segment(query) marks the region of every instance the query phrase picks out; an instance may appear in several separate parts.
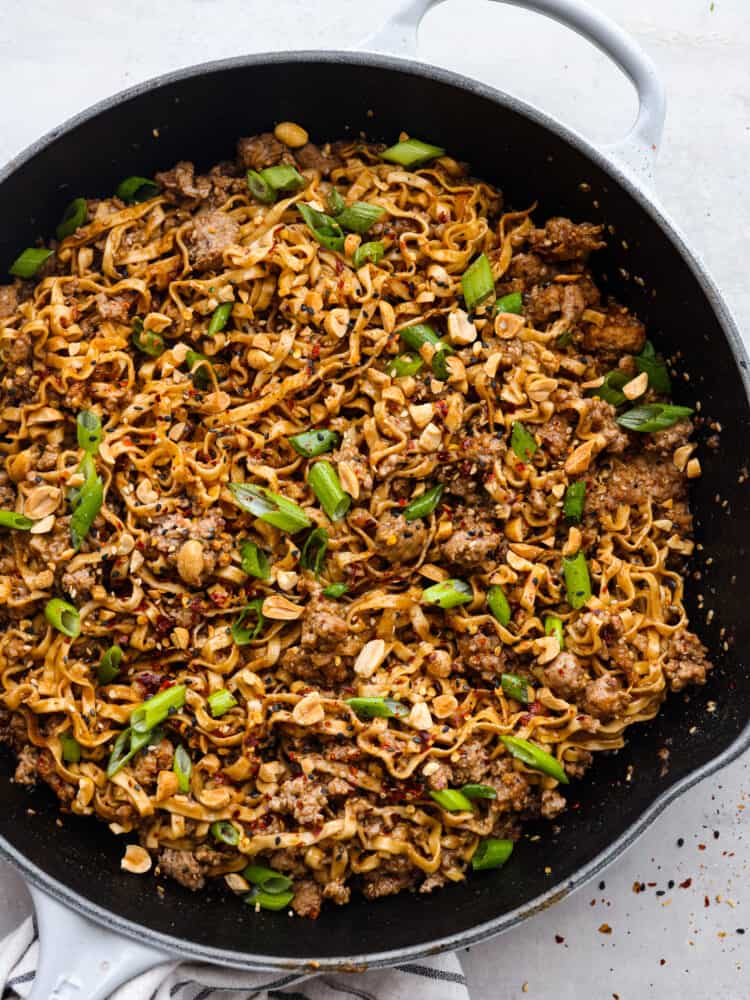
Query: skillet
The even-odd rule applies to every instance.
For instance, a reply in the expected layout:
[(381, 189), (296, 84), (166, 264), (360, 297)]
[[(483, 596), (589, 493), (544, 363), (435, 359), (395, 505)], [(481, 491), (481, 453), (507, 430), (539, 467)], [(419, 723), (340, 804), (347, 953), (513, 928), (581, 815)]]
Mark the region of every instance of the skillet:
[[(64, 979), (89, 1000), (105, 997), (129, 976), (176, 955), (238, 968), (270, 970), (269, 982), (283, 980), (283, 970), (352, 970), (405, 962), (431, 952), (465, 946), (511, 927), (591, 878), (625, 849), (672, 799), (737, 756), (750, 744), (750, 692), (745, 651), (750, 635), (744, 595), (750, 590), (750, 498), (739, 474), (749, 464), (750, 383), (739, 333), (706, 270), (656, 203), (649, 187), (664, 114), (663, 92), (650, 61), (613, 23), (578, 0), (509, 0), (553, 17), (587, 36), (614, 59), (638, 87), (641, 110), (627, 139), (604, 152), (534, 108), (474, 81), (409, 60), (351, 52), (302, 52), (256, 55), (192, 67), (135, 87), (90, 109), (34, 144), (0, 172), (0, 266), (5, 271), (20, 249), (53, 230), (66, 203), (75, 195), (106, 195), (128, 174), (148, 175), (181, 159), (193, 159), (201, 170), (230, 155), (239, 134), (254, 134), (283, 119), (301, 121), (318, 143), (364, 129), (372, 139), (392, 141), (404, 128), (471, 162), (473, 173), (499, 185), (516, 208), (539, 200), (538, 218), (560, 214), (615, 226), (608, 249), (596, 255), (597, 282), (640, 314), (664, 353), (679, 353), (679, 368), (691, 377), (677, 391), (676, 402), (695, 403), (723, 427), (719, 451), (702, 450), (703, 474), (693, 492), (700, 579), (689, 587), (688, 613), (717, 665), (704, 689), (670, 698), (655, 721), (632, 732), (624, 750), (599, 758), (584, 781), (571, 787), (568, 809), (556, 823), (528, 827), (506, 868), (443, 890), (435, 897), (400, 895), (370, 904), (361, 897), (345, 908), (330, 908), (315, 922), (247, 911), (217, 888), (194, 895), (171, 882), (157, 895), (152, 879), (135, 879), (119, 870), (122, 845), (96, 822), (60, 815), (49, 792), (28, 792), (13, 784), (11, 754), (0, 753), (0, 854), (20, 868), (35, 898), (42, 954), (34, 998), (49, 1000)], [(434, 0), (414, 0), (368, 44), (407, 55), (414, 51), (417, 25)]]

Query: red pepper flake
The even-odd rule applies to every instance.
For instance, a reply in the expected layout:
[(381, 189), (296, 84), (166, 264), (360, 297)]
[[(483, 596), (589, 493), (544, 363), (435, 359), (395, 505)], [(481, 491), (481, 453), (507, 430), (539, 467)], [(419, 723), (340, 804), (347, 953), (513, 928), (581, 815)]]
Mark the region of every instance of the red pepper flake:
[(555, 939), (556, 943), (561, 944), (564, 942), (565, 938), (559, 934), (555, 934)]
[(612, 933), (612, 929), (610, 925), (606, 923), (604, 923), (599, 926), (598, 931), (603, 934), (607, 934), (607, 935)]
[(686, 889), (690, 888), (690, 887), (692, 883), (692, 878), (687, 878), (687, 879), (680, 883), (679, 884), (679, 888)]
[(632, 891), (637, 894), (643, 891), (643, 883), (635, 881), (632, 886)]
[(445, 211), (441, 210), (438, 214), (437, 218), (439, 222), (445, 224), (448, 220), (448, 216)]
[(710, 900), (708, 896), (709, 895), (704, 895), (704, 907), (706, 908), (710, 907)]
[(663, 958), (662, 957), (659, 961), (660, 966), (664, 966), (666, 964), (666, 960)]
[(705, 851), (706, 849), (706, 845), (704, 844), (698, 844), (698, 850), (701, 851)]

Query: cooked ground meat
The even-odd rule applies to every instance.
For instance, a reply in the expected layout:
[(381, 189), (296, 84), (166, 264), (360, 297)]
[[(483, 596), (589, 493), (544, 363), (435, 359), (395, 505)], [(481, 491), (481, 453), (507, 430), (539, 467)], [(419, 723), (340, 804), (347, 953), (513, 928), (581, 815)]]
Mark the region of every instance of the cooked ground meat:
[(567, 700), (575, 700), (587, 683), (588, 677), (577, 656), (571, 652), (563, 651), (543, 669), (542, 673), (546, 684), (554, 694)]
[(173, 879), (190, 890), (194, 891), (204, 888), (205, 880), (201, 865), (192, 852), (184, 850), (177, 850), (169, 848), (163, 848), (159, 854), (158, 865), (161, 873)]
[(540, 440), (540, 444), (545, 453), (556, 459), (564, 458), (569, 451), (573, 427), (571, 423), (564, 415), (556, 413), (545, 423), (537, 426), (536, 433)]
[(5, 360), (9, 365), (16, 366), (24, 365), (30, 362), (32, 355), (32, 343), (30, 335), (26, 331), (22, 331), (13, 335), (13, 339), (5, 342), (4, 351)]
[(13, 779), (17, 783), (29, 786), (33, 786), (37, 783), (38, 777), (38, 771), (39, 753), (37, 749), (30, 745), (23, 747), (18, 755), (17, 764)]
[(546, 260), (567, 261), (587, 258), (591, 252), (606, 246), (605, 242), (600, 238), (603, 231), (603, 226), (586, 223), (575, 224), (569, 219), (562, 217), (555, 217), (547, 220), (544, 229), (535, 229), (529, 237), (529, 243), (533, 251)]
[(586, 513), (599, 517), (602, 511), (612, 512), (621, 504), (638, 506), (649, 500), (660, 504), (667, 500), (683, 497), (686, 489), (686, 478), (672, 463), (642, 454), (634, 454), (621, 461), (613, 461), (608, 476), (601, 473), (594, 478), (587, 478)]
[(283, 161), (289, 162), (290, 156), (287, 149), (272, 133), (263, 133), (256, 136), (240, 138), (237, 144), (237, 156), (239, 164), (244, 170), (251, 169), (258, 171)]
[(677, 448), (687, 444), (693, 430), (692, 420), (688, 419), (678, 422), (668, 429), (653, 434), (643, 435), (646, 439), (643, 444), (644, 450), (648, 452), (654, 452), (662, 456), (671, 456)]
[(62, 587), (66, 594), (73, 598), (79, 597), (84, 598), (90, 595), (92, 588), (96, 585), (97, 581), (96, 574), (91, 566), (86, 565), (74, 570), (68, 570), (62, 574)]
[(427, 530), (422, 519), (407, 521), (403, 515), (384, 514), (379, 520), (374, 540), (375, 547), (378, 553), (392, 563), (402, 563), (414, 561), (421, 553), (427, 537)]
[(436, 478), (445, 485), (449, 493), (464, 500), (467, 504), (478, 506), (488, 502), (489, 497), (484, 487), (485, 480), (491, 474), (495, 461), (501, 461), (507, 449), (507, 444), (501, 436), (484, 432), (462, 439), (455, 460), (439, 464), (435, 472)]
[(363, 885), (362, 890), (366, 898), (371, 900), (396, 893), (415, 886), (419, 873), (417, 869), (413, 868), (406, 857), (398, 856), (393, 856), (384, 861), (377, 869), (362, 876)]
[(644, 326), (638, 319), (622, 309), (610, 309), (606, 322), (601, 327), (594, 324), (587, 324), (584, 337), (584, 348), (589, 351), (625, 352), (629, 354), (638, 354), (642, 349), (646, 339)]
[(340, 879), (336, 879), (325, 885), (323, 892), (323, 898), (331, 900), (338, 905), (344, 905), (349, 902), (351, 893), (350, 888)]
[(663, 666), (671, 691), (680, 691), (690, 684), (705, 684), (707, 672), (712, 665), (708, 658), (706, 648), (697, 636), (688, 630), (669, 637), (666, 642)]
[(630, 695), (623, 689), (619, 680), (612, 675), (606, 674), (586, 684), (583, 699), (583, 709), (598, 719), (606, 720), (619, 713), (630, 702)]
[(484, 678), (490, 679), (506, 670), (510, 654), (502, 645), (496, 633), (488, 630), (487, 632), (479, 631), (473, 634), (460, 634), (457, 638), (456, 642), (461, 662), (467, 669), (480, 675)]
[(76, 788), (61, 777), (57, 772), (54, 758), (49, 750), (44, 749), (39, 752), (37, 768), (39, 775), (49, 786), (53, 790), (60, 800), (63, 808), (66, 808), (75, 797), (76, 793)]
[(315, 919), (319, 916), (323, 895), (322, 887), (317, 883), (311, 880), (305, 880), (294, 885), (295, 892), (291, 905), (293, 910), (300, 916)]
[(206, 199), (211, 191), (211, 184), (208, 178), (203, 176), (195, 177), (195, 165), (188, 161), (179, 161), (172, 170), (156, 173), (155, 178), (156, 182), (163, 188), (164, 192), (170, 199), (179, 200), (179, 198), (192, 199)]
[(606, 441), (605, 450), (615, 454), (622, 454), (628, 447), (630, 443), (630, 436), (622, 430), (616, 422), (616, 410), (610, 403), (598, 398), (592, 398), (589, 402), (589, 406), (587, 412), (591, 430), (603, 436)]
[(198, 271), (218, 270), (222, 267), (224, 251), (238, 241), (240, 233), (240, 227), (232, 217), (221, 211), (210, 211), (195, 216), (192, 231), (188, 238), (188, 242), (191, 264)]
[(126, 323), (129, 319), (129, 312), (133, 301), (131, 296), (127, 295), (123, 295), (109, 296), (103, 293), (98, 293), (95, 298), (95, 305), (98, 316), (103, 320), (113, 320), (117, 322)]
[(306, 608), (302, 621), (301, 643), (303, 647), (320, 651), (334, 650), (348, 635), (348, 627), (346, 621), (340, 614), (340, 606), (334, 602), (320, 596), (316, 596), (311, 599)]
[(319, 147), (312, 143), (309, 143), (294, 152), (295, 158), (302, 169), (312, 169), (317, 171), (324, 177), (328, 177), (332, 170), (342, 165), (341, 159), (334, 153), (323, 153)]
[(327, 797), (322, 785), (303, 776), (284, 781), (279, 788), (278, 794), (272, 797), (269, 804), (271, 810), (292, 814), (297, 822), (304, 826), (311, 826), (321, 824), (324, 819), (323, 811), (327, 804)]
[(15, 286), (11, 285), (0, 285), (0, 319), (9, 317), (13, 315), (17, 309), (18, 301), (17, 292)]
[(451, 786), (454, 779), (453, 771), (449, 764), (441, 762), (436, 769), (429, 774), (427, 778), (427, 783), (430, 789), (435, 790), (442, 790)]
[(565, 797), (555, 789), (543, 789), (541, 797), (541, 814), (543, 818), (550, 820), (556, 818), (566, 807), (567, 803)]
[(174, 758), (174, 746), (168, 739), (162, 739), (156, 747), (147, 749), (136, 755), (132, 769), (135, 779), (143, 786), (148, 788), (156, 782), (159, 770), (172, 770)]
[(469, 739), (458, 749), (458, 759), (451, 763), (454, 782), (459, 787), (468, 783), (480, 783), (487, 774), (489, 761), (489, 756), (484, 746), (479, 740)]
[(503, 536), (493, 528), (493, 521), (482, 517), (474, 509), (468, 508), (456, 513), (456, 522), (459, 526), (441, 547), (441, 556), (458, 569), (470, 571), (484, 566), (497, 552), (504, 540)]
[(533, 325), (539, 326), (559, 316), (566, 320), (570, 327), (576, 326), (586, 307), (586, 302), (584, 294), (577, 284), (552, 284), (547, 286), (536, 286), (525, 296), (524, 307), (524, 313)]

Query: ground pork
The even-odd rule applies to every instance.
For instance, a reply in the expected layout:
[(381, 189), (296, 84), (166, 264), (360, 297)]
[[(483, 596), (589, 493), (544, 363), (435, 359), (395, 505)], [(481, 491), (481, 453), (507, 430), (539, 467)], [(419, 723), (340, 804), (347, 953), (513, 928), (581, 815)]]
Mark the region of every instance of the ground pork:
[(620, 428), (616, 421), (616, 410), (611, 404), (599, 398), (593, 398), (588, 401), (589, 405), (586, 412), (590, 423), (591, 430), (603, 437), (606, 441), (605, 450), (615, 454), (622, 454), (630, 444), (630, 436)]
[(556, 818), (566, 807), (566, 799), (560, 792), (555, 789), (543, 789), (541, 796), (541, 816), (548, 820)]
[(384, 514), (379, 520), (374, 539), (374, 543), (377, 553), (392, 563), (400, 563), (411, 562), (419, 557), (427, 537), (427, 531), (424, 522), (421, 518), (409, 522), (402, 514)]
[(138, 783), (147, 788), (155, 784), (159, 770), (171, 770), (174, 758), (174, 748), (171, 742), (163, 738), (157, 746), (147, 749), (136, 755), (132, 767), (133, 776)]
[(567, 455), (573, 430), (573, 425), (563, 414), (555, 413), (546, 423), (535, 425), (535, 430), (540, 440), (541, 446), (545, 453), (555, 459), (560, 459)]
[(373, 474), (368, 461), (360, 452), (355, 441), (345, 435), (340, 448), (330, 454), (330, 460), (335, 466), (340, 462), (345, 462), (353, 472), (357, 480), (359, 491), (358, 502), (371, 497), (373, 486)]
[(571, 652), (563, 651), (542, 670), (546, 685), (556, 696), (574, 702), (585, 686), (589, 678), (576, 655)]
[(583, 709), (599, 720), (606, 720), (620, 713), (630, 701), (630, 695), (623, 688), (618, 678), (608, 673), (589, 682), (586, 686), (583, 698)]
[(590, 253), (605, 246), (605, 241), (600, 238), (604, 227), (585, 222), (577, 224), (564, 217), (554, 217), (546, 221), (544, 229), (534, 229), (527, 239), (531, 249), (546, 260), (565, 261), (586, 259)]
[(453, 771), (450, 765), (441, 761), (435, 770), (430, 773), (427, 777), (427, 783), (429, 788), (433, 790), (442, 790), (452, 786), (454, 779)]
[(98, 293), (95, 298), (95, 305), (96, 311), (100, 319), (105, 320), (112, 320), (117, 322), (126, 323), (129, 319), (129, 311), (133, 301), (132, 296), (126, 295), (121, 295), (109, 296), (104, 293)]
[(477, 506), (490, 501), (484, 486), (485, 481), (492, 472), (495, 461), (501, 461), (507, 449), (507, 445), (501, 437), (487, 432), (482, 432), (473, 436), (462, 438), (458, 452), (450, 454), (458, 457), (453, 461), (440, 463), (435, 471), (436, 478), (445, 485), (449, 493), (464, 500), (468, 505)]
[(621, 461), (613, 461), (608, 475), (598, 474), (587, 479), (585, 512), (600, 519), (602, 512), (613, 512), (621, 503), (637, 507), (649, 500), (655, 503), (663, 503), (667, 500), (682, 498), (687, 490), (685, 476), (671, 462), (661, 460), (654, 456), (642, 454), (634, 454)]
[(679, 421), (667, 429), (654, 433), (641, 435), (644, 439), (643, 444), (644, 451), (655, 453), (662, 456), (671, 456), (677, 448), (687, 443), (693, 430), (693, 424), (690, 419)]
[(323, 887), (323, 898), (331, 900), (338, 905), (344, 905), (349, 902), (351, 893), (350, 888), (340, 879), (335, 879)]
[(583, 346), (586, 350), (595, 352), (600, 351), (621, 353), (638, 354), (642, 349), (646, 338), (644, 326), (637, 318), (629, 314), (625, 309), (615, 307), (609, 309), (606, 321), (603, 325), (587, 324), (585, 329)]
[(230, 551), (233, 545), (231, 537), (223, 532), (225, 521), (218, 512), (210, 511), (200, 517), (190, 518), (178, 513), (163, 514), (152, 518), (146, 543), (145, 555), (152, 560), (163, 559), (168, 565), (176, 566), (181, 546), (190, 539), (200, 541), (202, 545), (203, 567), (201, 573), (202, 580), (209, 577), (219, 561), (223, 561), (224, 554)]
[(318, 651), (334, 651), (348, 635), (348, 625), (340, 613), (341, 607), (335, 602), (316, 594), (307, 604), (302, 620), (301, 645), (308, 649), (314, 649)]
[(229, 215), (221, 211), (203, 212), (193, 218), (192, 231), (187, 240), (191, 264), (198, 271), (219, 270), (223, 265), (223, 252), (238, 241), (240, 234), (239, 224)]
[(0, 319), (6, 318), (11, 316), (15, 313), (18, 303), (18, 298), (16, 288), (12, 285), (0, 285)]
[(52, 789), (61, 801), (63, 807), (68, 806), (76, 794), (76, 786), (67, 782), (57, 773), (54, 758), (46, 748), (39, 752), (38, 767), (38, 772), (40, 776)]
[(414, 886), (419, 874), (419, 870), (414, 868), (405, 856), (394, 856), (384, 860), (374, 871), (362, 875), (362, 891), (366, 898), (370, 900), (393, 894)]
[(204, 176), (195, 177), (195, 165), (188, 161), (180, 161), (171, 170), (157, 173), (155, 177), (156, 182), (160, 185), (170, 201), (176, 201), (180, 198), (205, 200), (211, 192), (211, 184), (208, 178)]
[(552, 284), (545, 286), (535, 286), (526, 294), (524, 302), (524, 314), (532, 326), (540, 326), (559, 316), (565, 320), (571, 328), (578, 323), (586, 307), (586, 300), (583, 292), (576, 282), (567, 284)]
[(295, 892), (291, 905), (293, 910), (300, 916), (315, 919), (319, 916), (323, 897), (322, 887), (317, 883), (311, 880), (305, 880), (294, 885)]
[(314, 826), (322, 823), (324, 819), (323, 811), (327, 804), (328, 800), (322, 785), (304, 776), (301, 776), (284, 781), (279, 788), (277, 795), (273, 796), (269, 803), (269, 810), (276, 812), (280, 812), (293, 815), (295, 820), (303, 826)]
[(453, 533), (440, 547), (442, 557), (460, 570), (471, 570), (480, 568), (495, 555), (503, 542), (503, 535), (494, 530), (492, 521), (482, 516), (472, 507), (457, 511), (454, 522), (459, 527)]
[(320, 173), (323, 178), (329, 176), (332, 170), (342, 165), (341, 159), (334, 153), (321, 151), (319, 147), (312, 143), (308, 143), (294, 152), (294, 156), (301, 169), (313, 169)]
[(281, 162), (291, 162), (291, 155), (286, 146), (276, 139), (272, 133), (263, 133), (255, 136), (240, 138), (237, 144), (237, 155), (238, 163), (244, 170), (251, 169), (258, 171)]
[(173, 879), (192, 891), (201, 890), (206, 884), (201, 865), (192, 852), (181, 850), (177, 850), (169, 848), (163, 848), (159, 854), (158, 865), (161, 873)]
[(18, 366), (30, 363), (32, 355), (32, 343), (30, 335), (26, 332), (14, 333), (13, 340), (5, 342), (4, 353), (5, 360), (9, 366)]
[(87, 598), (90, 594), (92, 589), (97, 583), (97, 576), (92, 566), (85, 565), (75, 570), (67, 570), (63, 573), (61, 582), (62, 587), (66, 594), (73, 598), (80, 597)]
[(707, 672), (712, 666), (707, 655), (707, 650), (696, 635), (688, 631), (684, 631), (671, 636), (666, 641), (663, 669), (671, 691), (679, 691), (691, 684), (705, 684)]
[(481, 783), (487, 774), (489, 766), (489, 756), (483, 744), (478, 739), (470, 739), (464, 742), (456, 752), (458, 759), (451, 762), (453, 777), (456, 786), (461, 786), (468, 783)]
[(510, 653), (501, 643), (495, 631), (490, 629), (486, 632), (480, 630), (473, 634), (464, 633), (459, 635), (456, 640), (458, 652), (462, 664), (467, 670), (480, 674), (483, 678), (492, 679), (507, 670), (510, 660)]
[(39, 752), (35, 747), (29, 746), (24, 746), (21, 750), (18, 756), (17, 764), (14, 775), (14, 782), (28, 786), (33, 786), (37, 783), (38, 777), (38, 772)]

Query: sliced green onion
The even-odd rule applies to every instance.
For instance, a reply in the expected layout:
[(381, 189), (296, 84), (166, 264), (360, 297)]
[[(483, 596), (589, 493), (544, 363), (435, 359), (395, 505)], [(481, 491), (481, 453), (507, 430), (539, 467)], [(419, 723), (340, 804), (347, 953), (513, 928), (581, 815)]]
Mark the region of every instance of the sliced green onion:
[(308, 458), (314, 457), (330, 451), (336, 447), (340, 438), (336, 432), (326, 429), (319, 429), (300, 433), (289, 437), (288, 441), (299, 454)]
[(285, 875), (267, 867), (259, 865), (250, 864), (242, 872), (243, 877), (249, 882), (261, 888), (267, 893), (276, 894), (288, 891), (292, 885), (292, 880)]
[(342, 519), (346, 514), (351, 504), (351, 498), (342, 488), (336, 471), (329, 461), (323, 460), (315, 463), (310, 469), (308, 475), (308, 482), (329, 518), (334, 522)]
[(514, 845), (512, 840), (489, 838), (479, 842), (471, 860), (472, 868), (477, 871), (494, 869), (502, 867), (507, 861), (512, 853)]
[(653, 403), (640, 406), (627, 411), (617, 418), (617, 423), (629, 430), (645, 433), (659, 432), (672, 426), (676, 423), (687, 418), (693, 413), (693, 409), (689, 407), (666, 404)]
[(398, 164), (408, 169), (419, 167), (436, 158), (444, 155), (445, 149), (421, 141), (410, 137), (388, 148), (380, 154), (381, 159)]
[(486, 254), (482, 253), (472, 263), (463, 274), (461, 280), (463, 294), (467, 311), (471, 312), (494, 292), (494, 280), (490, 262)]
[(165, 348), (165, 343), (163, 337), (158, 332), (151, 330), (144, 330), (143, 322), (139, 317), (134, 322), (131, 338), (133, 345), (140, 351), (152, 357), (159, 357), (163, 352)]
[(337, 599), (344, 595), (349, 590), (348, 585), (342, 582), (336, 582), (324, 588), (322, 592), (324, 596), (333, 599)]
[(70, 523), (70, 531), (72, 546), (78, 551), (89, 532), (97, 515), (101, 509), (103, 502), (104, 488), (102, 479), (96, 474), (89, 452), (86, 456), (90, 462), (90, 471), (80, 490), (76, 491), (73, 511)]
[(256, 887), (244, 897), (244, 902), (253, 906), (258, 906), (262, 909), (277, 911), (285, 909), (295, 896), (292, 891), (274, 893), (266, 891), (259, 887)]
[(56, 229), (56, 237), (61, 241), (68, 236), (73, 234), (77, 229), (85, 223), (87, 216), (87, 200), (81, 197), (73, 200), (69, 203), (64, 212), (61, 221)]
[(444, 484), (439, 484), (427, 490), (423, 493), (409, 502), (402, 512), (407, 521), (412, 521), (421, 518), (427, 517), (435, 510), (439, 503), (444, 491)]
[(253, 196), (257, 200), (265, 204), (272, 204), (276, 199), (275, 192), (271, 186), (259, 172), (249, 169), (246, 175), (246, 180), (248, 188)]
[(515, 700), (522, 704), (529, 704), (528, 684), (525, 679), (517, 675), (509, 673), (504, 673), (501, 677), (501, 686), (503, 691), (506, 696)]
[(556, 340), (555, 344), (556, 348), (561, 349), (570, 345), (573, 340), (573, 330), (566, 330), (561, 333)]
[(330, 250), (343, 252), (345, 238), (342, 228), (335, 219), (315, 209), (311, 206), (305, 203), (296, 205), (313, 236), (321, 245)]
[(70, 763), (78, 763), (81, 758), (81, 747), (75, 738), (71, 734), (60, 737), (62, 757), (65, 762)]
[(159, 193), (159, 186), (151, 179), (138, 176), (131, 176), (122, 181), (118, 186), (115, 193), (119, 198), (128, 204), (138, 203), (146, 201), (153, 197)]
[(173, 763), (173, 772), (177, 775), (179, 791), (184, 794), (188, 794), (190, 790), (190, 783), (192, 772), (192, 761), (186, 749), (180, 744), (175, 751)]
[(95, 455), (98, 451), (103, 435), (101, 421), (98, 415), (92, 411), (85, 410), (79, 413), (76, 418), (77, 428), (77, 440), (79, 447), (91, 455)]
[(214, 718), (219, 718), (232, 708), (238, 704), (236, 700), (230, 692), (226, 689), (221, 689), (209, 695), (207, 700), (211, 713)]
[(562, 650), (565, 648), (564, 631), (563, 621), (559, 617), (552, 615), (548, 615), (545, 619), (545, 636), (554, 635), (558, 639), (559, 649)]
[(501, 734), (500, 738), (512, 756), (520, 760), (528, 766), (547, 774), (564, 784), (568, 784), (569, 780), (558, 760), (553, 756), (529, 741), (521, 738)]
[(265, 580), (269, 579), (270, 575), (270, 565), (267, 555), (253, 542), (248, 540), (242, 544), (240, 549), (241, 563), (241, 568), (245, 573), (258, 579)]
[(18, 530), (29, 530), (34, 524), (33, 520), (21, 514), (12, 511), (0, 510), (0, 527)]
[(436, 345), (440, 343), (440, 337), (428, 324), (416, 324), (399, 331), (399, 335), (406, 345), (414, 351), (419, 352), (422, 346), (426, 343)]
[(329, 192), (327, 196), (326, 202), (329, 213), (335, 217), (339, 215), (346, 207), (344, 199), (336, 188), (332, 188)]
[(45, 609), (45, 619), (58, 631), (70, 638), (75, 638), (80, 634), (81, 626), (79, 612), (74, 606), (59, 598), (54, 598), (47, 602)]
[(425, 603), (436, 605), (442, 608), (452, 608), (462, 604), (469, 603), (473, 598), (473, 592), (471, 586), (461, 579), (449, 579), (433, 585), (423, 591), (421, 601)]
[(193, 385), (198, 389), (205, 389), (211, 384), (211, 378), (210, 373), (213, 367), (206, 356), (193, 350), (188, 350), (185, 357), (185, 361), (191, 374)]
[(471, 800), (476, 799), (488, 799), (493, 800), (497, 798), (497, 793), (496, 789), (488, 785), (476, 783), (462, 785), (460, 792), (467, 798)]
[(214, 311), (210, 320), (207, 332), (207, 336), (212, 336), (221, 331), (225, 328), (231, 315), (234, 305), (234, 301), (228, 301), (220, 304)]
[(107, 771), (107, 777), (111, 778), (126, 764), (132, 759), (134, 755), (146, 746), (158, 740), (158, 732), (147, 731), (142, 733), (136, 733), (129, 727), (119, 734), (108, 762)]
[(503, 313), (521, 314), (523, 311), (523, 301), (521, 292), (512, 292), (498, 298), (494, 304), (493, 310), (494, 314)]
[(639, 371), (647, 373), (649, 386), (656, 392), (665, 395), (671, 393), (671, 381), (665, 359), (656, 353), (653, 344), (647, 340), (640, 355), (635, 356), (634, 360)]
[[(231, 636), (236, 645), (240, 646), (249, 644), (259, 636), (265, 624), (265, 618), (262, 612), (263, 599), (257, 598), (244, 606), (235, 620), (231, 627)], [(256, 619), (255, 624), (252, 628), (246, 627), (244, 623), (250, 615), (255, 615)]]
[(447, 381), (450, 374), (446, 361), (447, 357), (455, 353), (451, 347), (441, 341), (438, 347), (433, 354), (431, 362), (431, 366), (434, 376), (441, 381)]
[(584, 606), (592, 596), (591, 582), (587, 563), (584, 553), (580, 550), (574, 557), (563, 556), (562, 565), (566, 588), (568, 602), (572, 608), (578, 609)]
[(386, 210), (380, 206), (364, 202), (357, 201), (350, 206), (344, 208), (336, 217), (336, 222), (344, 229), (361, 234), (365, 233), (377, 222), (382, 218)]
[(305, 569), (313, 571), (316, 577), (320, 575), (324, 564), (329, 538), (328, 532), (323, 528), (319, 527), (312, 531), (304, 543), (300, 558), (300, 565)]
[(271, 188), (275, 192), (287, 192), (297, 190), (305, 184), (305, 178), (299, 173), (295, 167), (289, 164), (280, 164), (263, 169), (260, 173), (261, 177)]
[(132, 731), (139, 734), (151, 731), (176, 711), (184, 706), (186, 697), (186, 684), (174, 685), (159, 692), (136, 708), (130, 715), (130, 724)]
[(381, 697), (353, 697), (346, 700), (346, 704), (359, 716), (366, 718), (403, 718), (409, 715), (408, 707), (399, 702), (392, 699)]
[(229, 821), (223, 820), (212, 823), (210, 829), (212, 834), (217, 841), (232, 846), (236, 846), (239, 842), (240, 836), (240, 832), (236, 826)]
[(511, 433), (511, 445), (512, 449), (518, 458), (524, 463), (528, 463), (539, 447), (534, 437), (525, 427), (521, 422), (517, 421), (513, 423)]
[(430, 791), (430, 795), (440, 806), (444, 810), (450, 812), (471, 812), (473, 809), (470, 799), (460, 791), (453, 789), (444, 789), (436, 791)]
[(119, 645), (113, 645), (106, 650), (101, 659), (97, 668), (97, 675), (100, 684), (109, 684), (117, 677), (120, 671), (120, 666), (123, 656), (123, 651)]
[(417, 354), (404, 354), (398, 356), (388, 363), (387, 373), (393, 378), (416, 375), (421, 369), (424, 363), (421, 357)]
[(245, 511), (283, 531), (294, 533), (311, 526), (312, 522), (298, 505), (292, 501), (263, 487), (245, 483), (229, 483), (229, 489), (238, 505)]
[(493, 616), (501, 625), (506, 626), (509, 624), (511, 617), (511, 609), (506, 596), (502, 588), (498, 585), (492, 585), (488, 591), (486, 599), (488, 607)]
[(46, 248), (27, 248), (18, 256), (9, 269), (9, 273), (23, 279), (30, 279), (34, 277), (43, 264), (53, 255), (53, 251)]
[(579, 480), (568, 485), (565, 492), (563, 502), (563, 513), (566, 519), (574, 523), (580, 523), (583, 515), (586, 490), (586, 484), (585, 480)]
[(618, 407), (628, 400), (621, 390), (631, 379), (631, 376), (618, 369), (606, 373), (603, 383), (599, 386), (588, 390), (587, 395), (598, 397), (609, 403), (614, 407)]
[(370, 241), (362, 244), (355, 249), (352, 260), (354, 266), (357, 270), (368, 262), (375, 264), (381, 260), (385, 252), (385, 246), (383, 242), (379, 241)]

